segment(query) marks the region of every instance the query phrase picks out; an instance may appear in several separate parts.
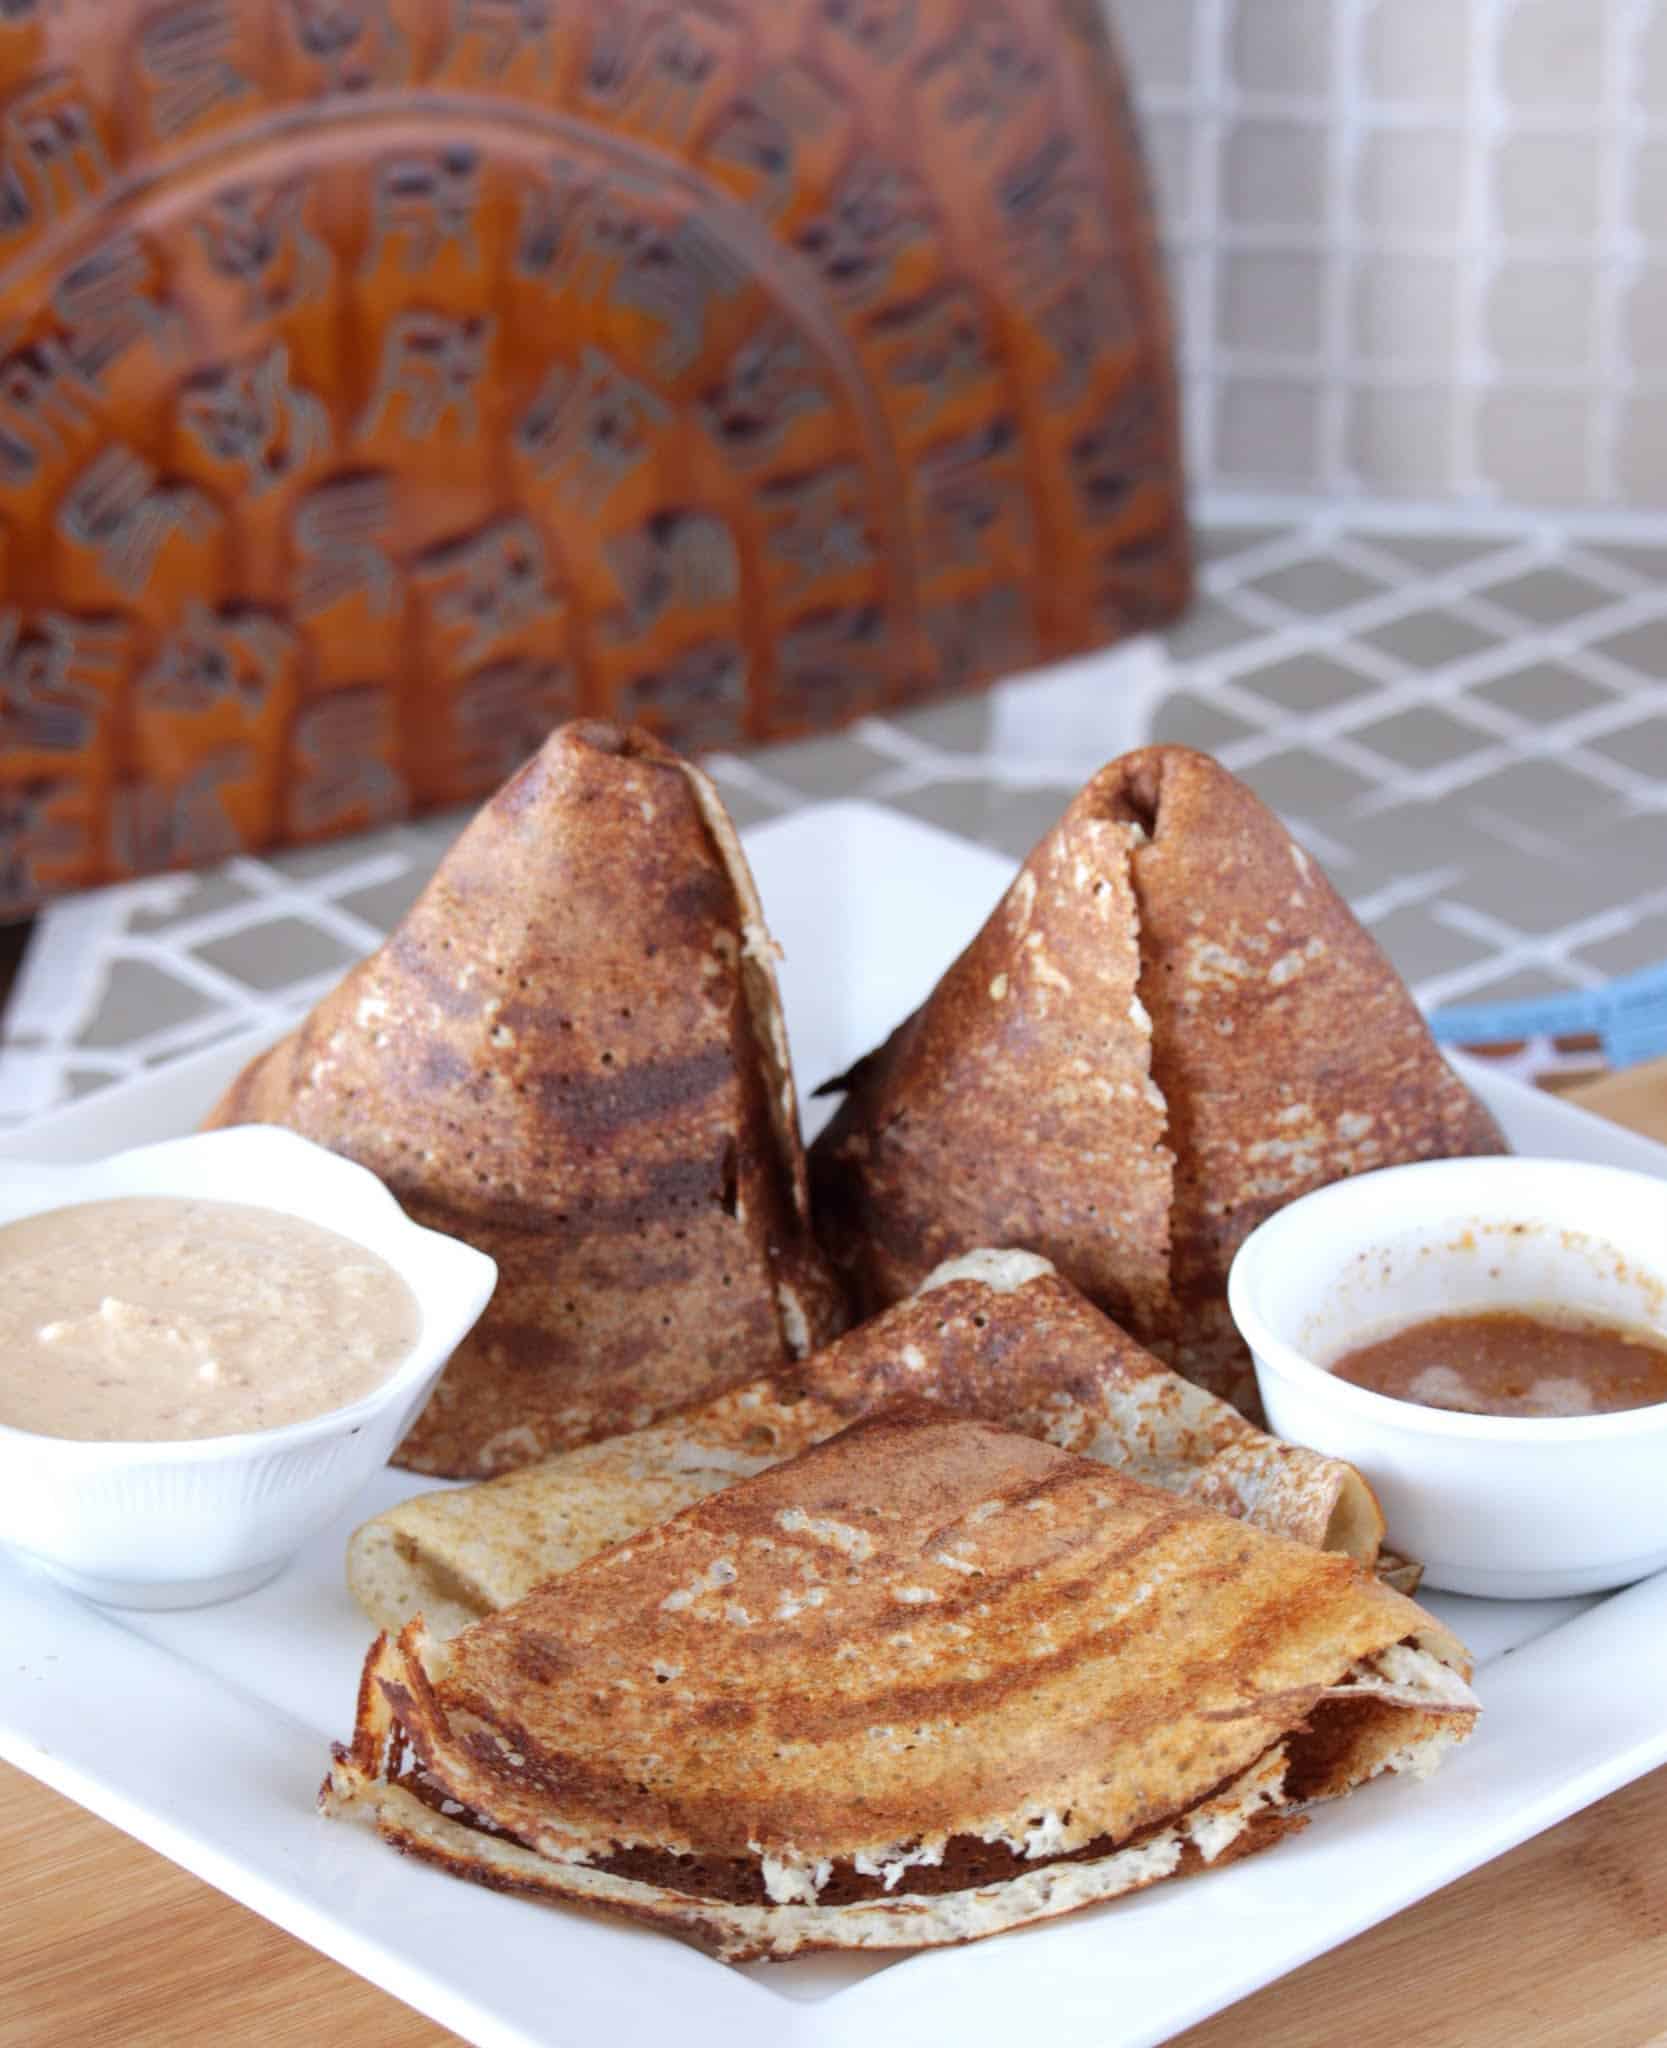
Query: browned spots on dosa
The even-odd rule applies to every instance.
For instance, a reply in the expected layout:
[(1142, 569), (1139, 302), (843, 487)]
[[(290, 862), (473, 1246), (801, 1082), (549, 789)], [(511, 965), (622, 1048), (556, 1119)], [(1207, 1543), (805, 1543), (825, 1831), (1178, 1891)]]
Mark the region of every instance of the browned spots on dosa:
[(690, 874), (674, 884), (666, 893), (665, 911), (668, 924), (723, 922), (727, 907), (724, 877), (714, 869)]
[(706, 1101), (732, 1079), (733, 1061), (724, 1049), (715, 1048), (692, 1055), (636, 1062), (596, 1072), (558, 1070), (539, 1075), (534, 1082), (541, 1108), (576, 1140), (595, 1143), (633, 1124), (662, 1117)]
[(555, 1637), (548, 1635), (530, 1635), (516, 1644), (515, 1663), (521, 1674), (532, 1683), (545, 1684), (564, 1680), (576, 1671), (576, 1661), (569, 1650)]
[(451, 1048), (431, 1043), (423, 1048), (418, 1062), (417, 1077), (423, 1087), (436, 1091), (468, 1085), (475, 1077), (475, 1071), (468, 1060)]
[(459, 954), (455, 964), (449, 953), (438, 953), (427, 940), (401, 925), (385, 943), (382, 956), (395, 977), (410, 983), (425, 1001), (453, 1019), (473, 1019), (480, 1009), (480, 993), (473, 985), (458, 986), (457, 969), (465, 956)]

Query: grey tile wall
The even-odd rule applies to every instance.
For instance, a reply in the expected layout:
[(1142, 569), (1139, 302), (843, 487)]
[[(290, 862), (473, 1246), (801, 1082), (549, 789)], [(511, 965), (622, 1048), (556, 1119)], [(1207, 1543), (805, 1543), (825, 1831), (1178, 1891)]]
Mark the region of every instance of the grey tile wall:
[(1667, 9), (1649, 0), (1107, 0), (1145, 120), (1180, 321), (1193, 471), (1204, 485), (1571, 506), (1667, 507)]

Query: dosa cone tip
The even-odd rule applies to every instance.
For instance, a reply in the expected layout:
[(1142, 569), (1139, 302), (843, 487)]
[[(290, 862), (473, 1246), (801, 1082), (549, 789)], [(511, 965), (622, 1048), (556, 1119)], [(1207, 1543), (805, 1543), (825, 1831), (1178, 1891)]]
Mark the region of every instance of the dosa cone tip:
[(476, 815), (400, 928), (289, 1036), (240, 1075), (209, 1121), (282, 1123), (370, 1167), (419, 1221), (468, 1239), (499, 1261), (498, 1293), (402, 1446), (397, 1463), (452, 1476), (484, 1476), (634, 1426), (802, 1353), (839, 1327), (838, 1296), (810, 1236), (793, 1085), (769, 941), (747, 864), (712, 784), (646, 734), (585, 722), (566, 726)]

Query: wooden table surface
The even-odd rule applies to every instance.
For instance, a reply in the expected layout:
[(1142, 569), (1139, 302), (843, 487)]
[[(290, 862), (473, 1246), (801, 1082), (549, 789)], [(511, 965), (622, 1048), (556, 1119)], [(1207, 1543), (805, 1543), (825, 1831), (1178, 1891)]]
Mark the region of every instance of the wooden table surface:
[[(1667, 1769), (1645, 1778), (1179, 2038), (1185, 2048), (1474, 2048), (1667, 2048)], [(0, 1766), (0, 1868), (6, 1883), (0, 1918), (0, 2048), (174, 2048), (205, 2041), (223, 2048), (432, 2048), (457, 2038), (17, 1771)], [(1588, 1085), (1572, 1098), (1667, 1142), (1667, 1062)]]

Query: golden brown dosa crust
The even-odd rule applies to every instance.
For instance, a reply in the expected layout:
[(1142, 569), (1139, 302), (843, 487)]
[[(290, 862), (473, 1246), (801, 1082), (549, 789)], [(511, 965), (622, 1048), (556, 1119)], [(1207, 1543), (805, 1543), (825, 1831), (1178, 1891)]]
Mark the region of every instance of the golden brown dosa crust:
[(628, 1541), (438, 1647), (417, 1623), (372, 1649), (353, 1747), (339, 1751), (323, 1796), (328, 1811), (367, 1811), (398, 1845), (483, 1881), (643, 1913), (729, 1955), (955, 1940), (1091, 1902), (1185, 1868), (1187, 1841), (1213, 1861), (1265, 1810), (1289, 1818), (1283, 1786), (1315, 1711), (1342, 1697), (1308, 1777), (1328, 1794), (1467, 1733), (1474, 1716), (1462, 1648), (1433, 1619), (1344, 1559), (1274, 1538), (1027, 1438), (904, 1402)]
[(901, 1394), (1037, 1437), (1311, 1546), (1338, 1549), (1371, 1566), (1384, 1528), (1375, 1498), (1353, 1467), (1256, 1431), (1234, 1410), (1160, 1364), (1039, 1259), (983, 1252), (774, 1379), (760, 1379), (625, 1437), (581, 1448), (472, 1489), (425, 1494), (392, 1508), (355, 1532), (348, 1551), (348, 1583), (375, 1624), (395, 1631), (420, 1610), (433, 1634), (445, 1636), (707, 1495), (800, 1452)]
[(1505, 1149), (1499, 1130), (1447, 1066), (1395, 971), (1319, 871), (1265, 806), (1214, 761), (1181, 747), (1150, 747), (1097, 773), (1033, 853), (985, 927), (914, 1016), (844, 1078), (845, 1102), (810, 1154), (817, 1223), (829, 1252), (867, 1311), (906, 1293), (938, 1259), (983, 1242), (1039, 1249), (1106, 1311), (1209, 1390), (1253, 1409), (1254, 1385), (1224, 1299), (1228, 1264), (1252, 1227), (1296, 1196), (1341, 1177), (1402, 1161)]
[(483, 1477), (624, 1429), (772, 1366), (832, 1334), (841, 1321), (837, 1292), (810, 1237), (790, 1069), (770, 957), (751, 879), (711, 784), (648, 735), (595, 724), (564, 726), (471, 823), (401, 927), (288, 1037), (239, 1076), (209, 1123), (280, 1122), (370, 1167), (420, 1222), (468, 1239), (499, 1261), (498, 1291), (397, 1454), (412, 1470)]
[(1311, 1547), (1336, 1549), (1370, 1566), (1383, 1536), (1383, 1517), (1371, 1490), (1352, 1466), (1273, 1437), (1248, 1424), (1235, 1409), (1177, 1375), (1100, 1311), (1056, 1270), (985, 1280), (1013, 1263), (1014, 1254), (980, 1252), (940, 1270), (921, 1292), (804, 1361), (794, 1376), (805, 1391), (849, 1421), (901, 1396), (927, 1399), (940, 1407), (1029, 1435)]
[(865, 1314), (907, 1295), (937, 1265), (977, 1245), (1023, 1246), (1050, 1259), (1106, 1311), (1134, 1329), (1157, 1328), (1167, 1313), (1171, 1176), (1163, 1101), (1151, 1083), (1149, 1028), (1138, 998), (1137, 910), (1129, 871), (1134, 830), (1091, 799), (1092, 785), (1035, 850), (981, 932), (945, 974), (926, 1003), (845, 1078), (846, 1099), (810, 1154), (818, 1228)]
[(1276, 1539), (1027, 1438), (918, 1407), (895, 1408), (630, 1540), (453, 1639), (427, 1709), (431, 1728), (444, 1718), (456, 1753), (438, 1774), (450, 1795), (530, 1841), (547, 1829), (595, 1853), (644, 1843), (735, 1856), (787, 1848), (835, 1858), (936, 1834), (985, 1836), (1044, 1808), (1074, 1817), (1054, 1847), (1061, 1853), (1103, 1834), (1122, 1842), (1254, 1761), (1360, 1658), (1412, 1636), (1463, 1655), (1425, 1613), (1342, 1558)]
[(1122, 757), (1090, 785), (1114, 814), (1152, 819), (1148, 842), (1135, 855), (1144, 1002), (1153, 1020), (1153, 1075), (1169, 1107), (1168, 1140), (1176, 1161), (1171, 1221), (1173, 1290), (1181, 1311), (1174, 1356), (1178, 1369), (1218, 1390), (1243, 1399), (1244, 1349), (1225, 1306), (1226, 1277), (1234, 1254), (1257, 1224), (1303, 1193), (1345, 1177), (1408, 1161), (1504, 1151), (1500, 1128), (1443, 1059), (1400, 976), (1314, 863), (1252, 792), (1207, 757), (1180, 748), (1154, 747)]

